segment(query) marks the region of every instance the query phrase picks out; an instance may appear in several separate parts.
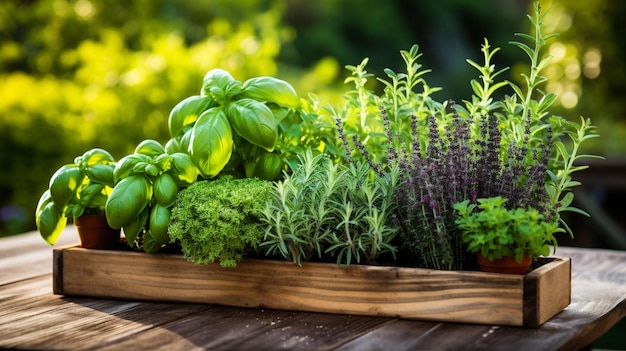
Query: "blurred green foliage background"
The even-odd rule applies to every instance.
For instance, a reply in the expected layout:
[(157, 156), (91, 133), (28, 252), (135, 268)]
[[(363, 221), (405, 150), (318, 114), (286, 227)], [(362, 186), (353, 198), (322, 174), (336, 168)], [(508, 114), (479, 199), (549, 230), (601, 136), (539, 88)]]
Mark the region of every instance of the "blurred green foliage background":
[[(7, 0), (0, 2), (0, 236), (34, 229), (34, 208), (53, 171), (94, 146), (105, 148), (118, 158), (132, 151), (146, 137), (166, 142), (168, 113), (178, 101), (199, 92), (204, 74), (211, 68), (222, 67), (239, 80), (269, 74), (291, 82), (302, 98), (314, 92), (323, 103), (340, 103), (344, 91), (345, 65), (356, 65), (369, 56), (368, 71), (382, 75), (383, 68), (403, 69), (399, 51), (417, 43), (424, 54), (421, 64), (434, 70), (427, 78), (431, 86), (443, 86), (440, 99), (468, 99), (471, 93), (469, 81), (476, 74), (464, 59), (481, 60), (480, 46), (485, 38), (503, 50), (495, 57), (498, 67), (511, 66), (510, 79), (518, 79), (524, 57), (522, 52), (508, 44), (515, 32), (529, 31), (530, 0), (446, 0), (434, 1), (316, 0), (255, 1), (251, 0)], [(576, 120), (579, 115), (592, 118), (603, 137), (589, 150), (609, 157), (622, 155), (626, 149), (626, 116), (619, 103), (626, 90), (625, 49), (622, 41), (626, 33), (620, 20), (626, 15), (626, 2), (606, 0), (543, 0), (543, 8), (552, 8), (546, 22), (552, 32), (561, 32), (548, 49), (555, 59), (546, 72), (550, 80), (546, 90), (559, 92), (558, 113)]]

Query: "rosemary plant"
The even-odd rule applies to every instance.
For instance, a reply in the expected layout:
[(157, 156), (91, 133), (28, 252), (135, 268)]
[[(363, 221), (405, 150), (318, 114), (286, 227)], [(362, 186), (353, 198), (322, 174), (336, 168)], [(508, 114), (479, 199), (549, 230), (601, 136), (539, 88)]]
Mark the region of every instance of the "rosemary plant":
[(397, 249), (391, 243), (397, 231), (392, 222), (392, 215), (395, 208), (392, 196), (397, 182), (396, 173), (392, 172), (382, 175), (372, 172), (366, 163), (346, 165), (333, 163), (328, 156), (309, 150), (299, 156), (300, 164), (280, 182), (276, 183), (265, 206), (261, 220), (267, 224), (264, 239), (260, 245), (265, 248), (267, 255), (280, 255), (299, 264), (304, 261), (326, 257), (335, 257), (337, 264), (366, 263), (372, 262), (380, 255), (388, 252), (393, 254)]

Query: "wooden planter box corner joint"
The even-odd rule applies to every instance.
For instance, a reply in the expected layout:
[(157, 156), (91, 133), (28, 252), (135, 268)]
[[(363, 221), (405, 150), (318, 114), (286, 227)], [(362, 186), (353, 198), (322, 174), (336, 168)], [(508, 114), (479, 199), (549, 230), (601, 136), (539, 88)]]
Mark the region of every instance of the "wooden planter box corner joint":
[(571, 299), (571, 263), (569, 258), (553, 257), (543, 259), (546, 263), (524, 275), (512, 275), (466, 271), (439, 271), (415, 268), (384, 266), (354, 265), (340, 267), (330, 263), (304, 263), (300, 267), (291, 262), (265, 259), (244, 259), (234, 268), (223, 268), (218, 264), (198, 265), (188, 262), (180, 255), (161, 254), (153, 255), (129, 251), (89, 250), (74, 246), (56, 249), (53, 254), (53, 293), (61, 295), (121, 299), (215, 304), (231, 306), (390, 317), (433, 321), (529, 327), (538, 327), (568, 306)]

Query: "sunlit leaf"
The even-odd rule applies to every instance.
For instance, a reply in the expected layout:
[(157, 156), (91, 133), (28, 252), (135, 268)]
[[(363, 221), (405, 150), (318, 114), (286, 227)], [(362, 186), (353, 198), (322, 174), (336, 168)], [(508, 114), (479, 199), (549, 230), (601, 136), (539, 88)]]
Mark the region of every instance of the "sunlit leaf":
[(228, 106), (227, 117), (236, 133), (249, 142), (266, 150), (272, 152), (278, 138), (278, 128), (277, 123), (271, 110), (264, 104), (255, 100), (245, 98), (232, 103)]
[(64, 208), (73, 196), (80, 183), (82, 180), (82, 175), (80, 169), (75, 165), (64, 165), (56, 171), (49, 181), (49, 194), (52, 199), (59, 208)]
[(273, 102), (280, 106), (288, 107), (294, 109), (299, 106), (299, 99), (295, 90), (288, 82), (272, 77), (263, 76), (265, 77), (254, 77), (244, 82), (242, 91), (240, 96), (243, 98), (250, 98), (262, 102)]
[(201, 92), (201, 96), (209, 96), (216, 100), (218, 104), (223, 106), (233, 97), (241, 92), (242, 88), (242, 83), (234, 79), (229, 72), (219, 68), (216, 68), (209, 71), (204, 77)]
[(151, 197), (151, 186), (144, 177), (132, 175), (123, 179), (116, 185), (107, 201), (105, 210), (108, 224), (114, 229), (118, 229), (128, 224), (143, 211), (148, 204)]
[(63, 213), (57, 207), (54, 202), (49, 202), (45, 204), (36, 217), (36, 226), (42, 238), (50, 245), (54, 245), (60, 236), (66, 226), (67, 220)]
[(175, 138), (185, 131), (186, 128), (193, 125), (198, 118), (202, 113), (210, 108), (215, 106), (215, 101), (209, 96), (190, 96), (177, 104), (171, 111), (168, 120), (168, 126), (171, 138)]
[(228, 162), (231, 156), (233, 148), (233, 139), (231, 127), (228, 120), (222, 108), (212, 108), (201, 115), (196, 122), (192, 130), (190, 145), (191, 158), (203, 177), (207, 178), (211, 178), (217, 175), (224, 167)]
[(165, 153), (165, 149), (158, 141), (151, 139), (146, 139), (142, 141), (136, 147), (134, 152), (138, 154), (142, 154), (153, 157)]

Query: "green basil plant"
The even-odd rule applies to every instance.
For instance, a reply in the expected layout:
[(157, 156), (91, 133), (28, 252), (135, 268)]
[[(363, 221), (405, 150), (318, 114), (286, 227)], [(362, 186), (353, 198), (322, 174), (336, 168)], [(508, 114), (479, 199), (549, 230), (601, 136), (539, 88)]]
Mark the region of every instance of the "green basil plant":
[(168, 121), (168, 125), (171, 138), (164, 148), (170, 153), (178, 152), (189, 153), (202, 178), (210, 179), (220, 174), (227, 174), (273, 180), (280, 176), (284, 167), (284, 161), (276, 148), (279, 138), (280, 124), (282, 120), (297, 109), (300, 103), (296, 92), (288, 82), (272, 77), (257, 77), (249, 79), (243, 83), (236, 80), (225, 70), (217, 68), (211, 70), (205, 75), (200, 95), (191, 96), (183, 100), (172, 109)]
[(55, 172), (49, 182), (49, 187), (41, 196), (36, 209), (35, 216), (37, 228), (44, 240), (51, 245), (55, 244), (67, 224), (67, 219), (80, 217), (84, 214), (100, 214), (105, 212), (105, 205), (114, 185), (113, 173), (115, 165), (115, 161), (111, 154), (105, 150), (98, 148), (94, 148), (75, 158), (73, 163), (64, 165)]
[(279, 139), (280, 121), (294, 112), (299, 105), (299, 99), (292, 86), (286, 82), (272, 77), (256, 77), (241, 83), (223, 69), (213, 69), (205, 75), (200, 95), (191, 96), (178, 103), (172, 110), (168, 119), (168, 126), (171, 138), (163, 147), (158, 141), (148, 139), (139, 144), (134, 153), (119, 160), (113, 172), (115, 186), (106, 204), (107, 221), (112, 228), (123, 228), (127, 242), (132, 246), (141, 246), (145, 252), (157, 252), (169, 242), (168, 231), (172, 206), (179, 191), (199, 179), (211, 179), (219, 175), (230, 174), (240, 177), (256, 177), (267, 180), (278, 179), (284, 168), (284, 162), (276, 147)]
[(130, 246), (139, 246), (139, 238), (144, 251), (151, 253), (159, 252), (162, 247), (170, 241), (167, 232), (167, 228), (169, 224), (171, 208), (180, 189), (187, 186), (198, 179), (198, 170), (187, 153), (167, 153), (162, 145), (154, 140), (148, 139), (141, 142), (136, 148), (133, 154), (128, 155), (119, 160), (113, 171), (114, 187), (106, 203), (106, 209), (107, 221), (113, 229), (123, 228), (125, 238)]

